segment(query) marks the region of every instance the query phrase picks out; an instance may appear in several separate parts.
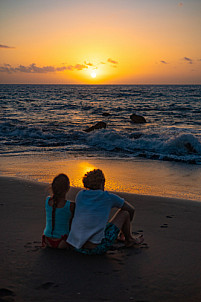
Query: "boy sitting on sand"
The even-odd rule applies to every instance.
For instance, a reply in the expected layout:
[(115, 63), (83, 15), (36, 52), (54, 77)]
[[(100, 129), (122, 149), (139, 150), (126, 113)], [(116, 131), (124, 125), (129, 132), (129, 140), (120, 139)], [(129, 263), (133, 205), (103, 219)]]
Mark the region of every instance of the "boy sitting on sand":
[[(133, 206), (117, 195), (104, 191), (105, 179), (103, 172), (99, 169), (95, 169), (85, 174), (83, 178), (83, 184), (86, 189), (79, 192), (76, 198), (76, 205), (75, 212), (67, 242), (74, 247), (77, 252), (90, 255), (95, 254), (102, 254), (109, 250), (114, 242), (117, 238), (121, 230), (125, 237), (125, 245), (129, 247), (143, 242), (143, 236), (134, 238), (131, 233), (131, 222), (133, 218), (135, 210)], [(117, 207), (119, 209), (108, 224), (108, 220), (110, 212), (113, 207)]]

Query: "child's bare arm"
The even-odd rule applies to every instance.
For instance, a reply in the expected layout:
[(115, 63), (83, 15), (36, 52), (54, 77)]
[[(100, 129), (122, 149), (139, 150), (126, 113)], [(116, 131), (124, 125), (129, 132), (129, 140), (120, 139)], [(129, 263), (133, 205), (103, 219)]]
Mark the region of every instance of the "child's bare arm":
[(69, 222), (69, 231), (71, 228), (72, 220), (74, 216), (75, 206), (76, 206), (75, 202), (72, 202), (71, 200), (70, 204), (71, 218)]

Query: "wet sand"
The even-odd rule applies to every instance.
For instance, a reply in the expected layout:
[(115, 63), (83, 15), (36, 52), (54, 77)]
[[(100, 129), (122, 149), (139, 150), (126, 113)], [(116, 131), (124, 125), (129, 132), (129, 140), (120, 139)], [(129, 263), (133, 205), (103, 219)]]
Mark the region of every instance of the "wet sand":
[(82, 178), (85, 173), (96, 168), (102, 169), (106, 178), (106, 189), (111, 191), (126, 192), (143, 195), (159, 196), (192, 200), (201, 201), (201, 191), (200, 187), (201, 169), (201, 165), (191, 165), (180, 163), (160, 161), (135, 159), (117, 159), (92, 158), (88, 157), (84, 158), (78, 158), (66, 157), (58, 153), (53, 155), (42, 153), (40, 155), (32, 154), (34, 155), (12, 156), (0, 156), (1, 176), (19, 177), (29, 180), (46, 183), (50, 183), (55, 176), (60, 173), (66, 173), (69, 177), (73, 187), (82, 187)]
[[(121, 244), (117, 244), (114, 249), (103, 256), (86, 256), (67, 251), (48, 249), (41, 249), (40, 239), (45, 225), (44, 201), (47, 194), (47, 185), (15, 178), (0, 177), (0, 190), (1, 194), (0, 207), (0, 241), (1, 245), (0, 252), (1, 259), (0, 270), (0, 301), (76, 301), (107, 301), (164, 302), (168, 301), (187, 302), (201, 302), (201, 219), (201, 203), (193, 201), (124, 193), (119, 193), (135, 206), (136, 212), (133, 228), (133, 232), (144, 233), (145, 244), (138, 248), (125, 249)], [(68, 198), (73, 200), (78, 189), (72, 187)]]

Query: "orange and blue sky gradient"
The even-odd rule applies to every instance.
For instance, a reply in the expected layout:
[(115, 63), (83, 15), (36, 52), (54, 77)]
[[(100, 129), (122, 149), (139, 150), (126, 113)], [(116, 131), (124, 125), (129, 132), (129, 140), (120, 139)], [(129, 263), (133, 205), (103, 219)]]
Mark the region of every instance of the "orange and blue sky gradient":
[(0, 0), (0, 83), (51, 84), (201, 84), (201, 0), (81, 0)]

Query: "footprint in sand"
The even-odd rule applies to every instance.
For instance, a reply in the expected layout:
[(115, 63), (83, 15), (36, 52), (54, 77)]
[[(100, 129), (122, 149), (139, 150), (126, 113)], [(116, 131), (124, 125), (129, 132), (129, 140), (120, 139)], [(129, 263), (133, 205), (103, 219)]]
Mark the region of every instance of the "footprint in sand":
[(167, 215), (166, 218), (171, 219), (171, 218), (175, 218), (175, 215)]
[(43, 289), (46, 290), (51, 288), (52, 287), (58, 287), (58, 285), (53, 282), (48, 282), (44, 283), (35, 289), (41, 290), (39, 289)]
[[(15, 293), (13, 291), (6, 288), (1, 288), (0, 291), (0, 296), (1, 298), (8, 297), (8, 296), (11, 297), (15, 296)], [(12, 298), (10, 299), (8, 300), (10, 301), (14, 301), (14, 299)], [(3, 299), (0, 300), (5, 301)]]
[[(167, 220), (168, 219), (171, 219), (177, 217), (173, 214), (171, 215), (166, 215)], [(163, 228), (168, 228), (168, 224), (164, 223), (164, 224), (159, 227)]]
[(41, 249), (42, 247), (42, 246), (41, 242), (35, 241), (31, 242), (28, 242), (23, 246), (28, 249), (27, 252), (35, 252)]
[(163, 228), (168, 228), (168, 224), (164, 224), (159, 227)]

